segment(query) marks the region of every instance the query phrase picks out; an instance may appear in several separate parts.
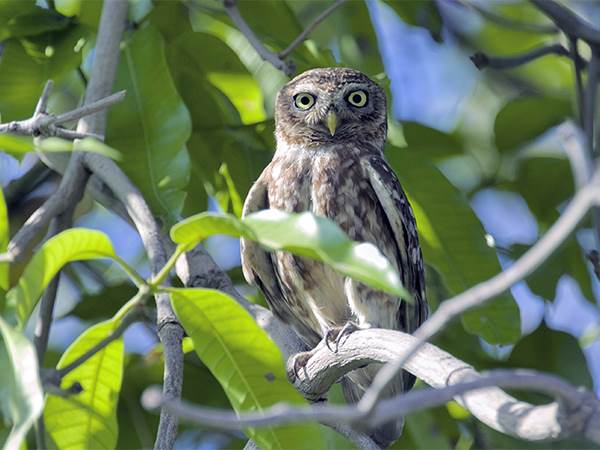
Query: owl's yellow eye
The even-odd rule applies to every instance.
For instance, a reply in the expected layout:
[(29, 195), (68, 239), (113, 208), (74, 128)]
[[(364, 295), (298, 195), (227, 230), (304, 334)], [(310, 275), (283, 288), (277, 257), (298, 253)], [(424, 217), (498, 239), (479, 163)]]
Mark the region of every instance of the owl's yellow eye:
[(312, 94), (306, 93), (300, 93), (294, 96), (294, 103), (296, 107), (302, 110), (307, 110), (313, 106), (315, 102), (315, 98)]
[(347, 97), (347, 101), (352, 105), (356, 107), (364, 107), (367, 103), (368, 98), (366, 92), (361, 90), (357, 90), (350, 93)]

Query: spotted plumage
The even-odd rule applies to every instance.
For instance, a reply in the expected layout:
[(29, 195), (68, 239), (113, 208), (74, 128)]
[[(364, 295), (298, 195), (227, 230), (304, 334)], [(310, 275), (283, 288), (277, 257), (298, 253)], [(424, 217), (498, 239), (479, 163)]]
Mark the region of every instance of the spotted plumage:
[[(425, 320), (427, 313), (425, 297), (422, 259), (414, 217), (408, 201), (395, 175), (384, 159), (383, 151), (387, 130), (386, 98), (383, 90), (361, 72), (343, 68), (308, 70), (285, 85), (278, 94), (276, 106), (276, 129), (277, 147), (274, 157), (253, 186), (245, 202), (244, 214), (270, 208), (293, 212), (309, 211), (333, 220), (354, 240), (373, 243), (397, 269), (403, 282), (415, 299), (414, 305), (341, 275), (322, 263), (283, 252), (269, 253), (251, 241), (242, 240), (242, 264), (246, 279), (262, 290), (274, 314), (292, 326), (309, 347), (314, 347), (330, 329), (355, 321), (360, 327), (378, 327), (412, 332)], [(370, 383), (379, 367), (370, 366), (350, 373), (343, 383), (345, 395), (348, 401), (356, 402)], [(382, 445), (388, 445), (399, 436), (402, 424), (390, 423), (372, 432), (374, 439)], [(411, 388), (415, 378), (403, 372), (386, 395), (392, 395)]]

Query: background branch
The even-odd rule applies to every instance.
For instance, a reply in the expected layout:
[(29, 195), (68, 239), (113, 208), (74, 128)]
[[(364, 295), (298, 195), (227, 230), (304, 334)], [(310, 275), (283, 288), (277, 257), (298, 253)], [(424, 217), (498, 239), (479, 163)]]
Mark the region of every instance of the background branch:
[[(374, 426), (405, 414), (445, 403), (454, 398), (485, 424), (501, 432), (532, 441), (555, 439), (581, 434), (591, 441), (600, 443), (600, 403), (592, 393), (580, 391), (556, 376), (525, 370), (501, 370), (481, 375), (469, 365), (431, 344), (425, 344), (404, 368), (436, 389), (415, 390), (379, 402), (373, 414), (368, 418), (355, 406), (343, 406), (318, 404), (311, 407), (296, 407), (285, 405), (276, 405), (262, 412), (237, 415), (233, 412), (193, 406), (187, 403), (167, 402), (168, 406), (187, 420), (223, 429), (236, 430), (251, 426), (261, 426), (315, 420), (324, 422), (351, 423)], [(396, 331), (380, 329), (358, 330), (347, 336), (340, 345), (338, 352), (332, 352), (323, 341), (316, 348), (294, 385), (310, 397), (320, 397), (344, 374), (370, 363), (383, 363), (395, 360), (417, 341), (416, 337)], [(532, 390), (556, 397), (560, 400), (540, 406), (519, 401), (495, 386)], [(143, 395), (143, 404), (152, 409), (165, 401), (157, 390), (150, 389)]]

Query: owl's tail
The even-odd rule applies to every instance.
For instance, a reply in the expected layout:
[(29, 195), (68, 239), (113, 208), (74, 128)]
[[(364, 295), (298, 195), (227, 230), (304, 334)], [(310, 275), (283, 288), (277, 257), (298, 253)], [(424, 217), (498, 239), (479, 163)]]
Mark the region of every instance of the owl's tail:
[[(382, 364), (372, 364), (367, 367), (353, 371), (346, 376), (342, 381), (342, 388), (345, 399), (349, 403), (357, 403), (360, 399), (372, 381)], [(379, 426), (369, 431), (369, 435), (380, 447), (384, 448), (388, 447), (399, 438), (402, 432), (404, 421), (403, 416), (392, 421)], [(385, 390), (383, 397), (388, 398), (394, 396), (411, 389), (415, 381), (415, 377), (407, 372), (401, 372), (397, 377)]]

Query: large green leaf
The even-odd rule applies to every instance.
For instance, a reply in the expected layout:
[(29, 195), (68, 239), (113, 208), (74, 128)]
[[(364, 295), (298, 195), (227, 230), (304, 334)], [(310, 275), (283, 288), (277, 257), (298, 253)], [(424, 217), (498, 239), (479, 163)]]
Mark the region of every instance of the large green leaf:
[[(0, 186), (0, 253), (6, 252), (9, 240), (9, 225), (7, 209), (2, 188)], [(8, 290), (9, 286), (9, 268), (8, 263), (0, 263), (0, 304), (3, 304), (3, 300), (4, 292)]]
[(4, 419), (12, 423), (12, 430), (3, 445), (4, 450), (16, 450), (20, 448), (27, 432), (41, 413), (43, 409), (44, 397), (42, 388), (38, 373), (37, 355), (34, 347), (24, 335), (11, 327), (0, 317), (0, 331), (1, 335), (0, 350), (0, 405)]
[[(185, 214), (192, 214), (207, 208), (207, 197), (205, 189), (214, 190), (214, 182), (222, 163), (226, 163), (241, 193), (245, 194), (271, 156), (274, 147), (271, 123), (265, 124), (261, 122), (265, 117), (262, 95), (258, 84), (230, 47), (217, 37), (204, 33), (187, 31), (168, 41), (167, 55), (172, 75), (178, 90), (190, 112), (193, 124), (193, 132), (188, 144), (191, 162), (192, 177), (188, 189), (189, 195), (186, 200)], [(175, 3), (168, 7), (160, 6), (168, 11), (177, 10)], [(242, 125), (259, 121), (260, 125)]]
[[(486, 245), (485, 231), (464, 197), (442, 174), (435, 166), (424, 161), (418, 153), (390, 147), (387, 157), (396, 171), (413, 207), (416, 219), (425, 261), (440, 274), (449, 294), (455, 295), (499, 273), (501, 268), (494, 250)], [(495, 299), (483, 306), (462, 315), (462, 323), (467, 331), (481, 336), (487, 341), (495, 344), (516, 342), (520, 335), (520, 317), (518, 308), (511, 295), (507, 294)]]
[(494, 125), (495, 141), (497, 149), (502, 152), (513, 150), (545, 132), (551, 127), (562, 122), (572, 114), (572, 108), (570, 103), (567, 99), (548, 97), (521, 97), (508, 102), (497, 114)]
[(182, 208), (185, 196), (184, 188), (187, 184), (189, 176), (189, 159), (185, 144), (190, 134), (191, 126), (189, 113), (174, 87), (165, 58), (163, 38), (155, 28), (149, 26), (136, 32), (122, 51), (115, 90), (125, 89), (128, 93), (126, 99), (111, 109), (109, 115), (107, 136), (109, 145), (115, 148), (125, 149), (123, 159), (120, 165), (144, 194), (154, 212), (172, 221), (176, 220)]
[[(172, 289), (172, 303), (176, 313), (186, 331), (192, 338), (196, 352), (220, 383), (236, 411), (261, 411), (265, 408), (280, 402), (306, 406), (306, 402), (287, 380), (282, 356), (278, 348), (245, 310), (233, 299), (221, 292), (207, 289)], [(325, 448), (316, 424), (304, 424), (279, 427), (252, 428), (247, 430), (248, 434), (262, 449), (312, 449)]]
[(269, 250), (280, 250), (322, 261), (341, 273), (380, 290), (409, 299), (410, 295), (402, 285), (395, 269), (376, 247), (368, 243), (358, 243), (351, 240), (345, 234), (334, 222), (307, 212), (299, 214), (287, 213), (277, 210), (265, 210), (249, 215), (241, 221), (232, 215), (222, 215), (210, 213), (202, 213), (188, 218), (171, 228), (171, 237), (175, 243), (190, 248), (211, 235), (220, 234), (246, 238), (256, 241)]
[[(83, 389), (81, 393), (65, 397), (49, 395), (44, 412), (44, 418), (48, 434), (60, 450), (115, 449), (118, 437), (117, 406), (122, 379), (124, 355), (124, 345), (121, 337), (108, 345), (82, 364), (67, 374), (61, 382), (61, 387), (66, 389), (76, 382), (80, 383)], [(96, 325), (85, 331), (65, 352), (58, 364), (59, 369), (69, 364), (110, 334), (118, 324), (113, 319)]]
[(27, 321), (44, 289), (63, 266), (71, 261), (104, 258), (116, 258), (111, 242), (105, 234), (98, 231), (78, 228), (73, 228), (62, 232), (48, 240), (35, 255), (25, 269), (16, 286), (9, 291), (6, 296), (6, 307), (5, 316), (9, 318), (9, 321), (21, 328)]

